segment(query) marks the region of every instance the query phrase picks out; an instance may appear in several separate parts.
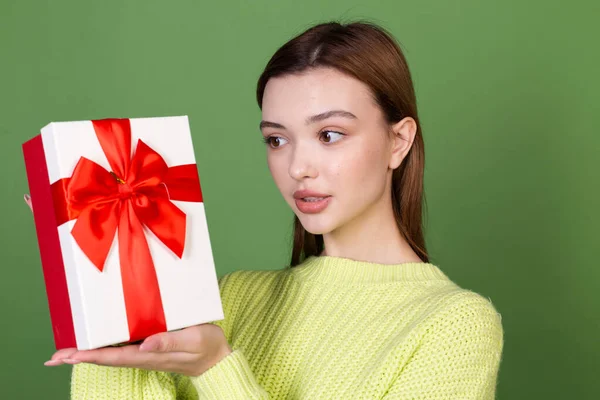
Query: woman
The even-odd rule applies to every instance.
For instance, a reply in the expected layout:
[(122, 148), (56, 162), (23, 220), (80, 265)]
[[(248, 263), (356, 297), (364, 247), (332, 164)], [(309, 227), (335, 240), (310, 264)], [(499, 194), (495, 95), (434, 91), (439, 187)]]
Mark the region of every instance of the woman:
[(74, 348), (58, 351), (46, 365), (74, 364), (71, 387), (73, 399), (417, 399), (493, 399), (503, 345), (502, 319), (489, 300), (476, 293), (456, 286), (439, 268), (429, 262), (422, 231), (424, 150), (413, 85), (407, 63), (397, 43), (380, 27), (364, 23), (316, 25), (279, 48), (258, 80), (257, 99), (262, 111), (261, 131), (266, 145), (268, 165), (277, 187), (296, 215), (291, 267), (279, 270), (237, 271), (223, 276), (219, 282), (225, 315), (225, 320), (155, 335), (136, 345), (77, 352)]

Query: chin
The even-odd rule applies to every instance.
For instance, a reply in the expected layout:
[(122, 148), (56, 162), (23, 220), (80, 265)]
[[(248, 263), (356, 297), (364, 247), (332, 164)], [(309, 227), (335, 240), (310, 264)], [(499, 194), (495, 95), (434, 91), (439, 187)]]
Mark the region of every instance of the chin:
[(335, 229), (335, 224), (331, 221), (321, 215), (306, 215), (299, 213), (301, 214), (296, 214), (302, 225), (306, 231), (314, 235), (323, 235), (329, 233)]

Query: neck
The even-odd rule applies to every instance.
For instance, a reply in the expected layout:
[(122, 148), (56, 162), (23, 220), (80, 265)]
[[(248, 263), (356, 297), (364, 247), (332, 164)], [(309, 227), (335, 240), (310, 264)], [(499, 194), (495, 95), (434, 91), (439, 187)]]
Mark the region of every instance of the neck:
[(391, 202), (391, 194), (386, 192), (381, 196), (379, 200), (363, 213), (347, 223), (331, 232), (323, 235), (325, 249), (321, 255), (385, 264), (396, 264), (408, 262), (422, 262), (418, 255), (414, 252), (400, 231), (397, 225)]
[(385, 284), (425, 281), (448, 281), (447, 277), (435, 264), (419, 262), (407, 262), (395, 264), (384, 264), (362, 261), (339, 257), (329, 256), (310, 256), (302, 263), (288, 270), (293, 276), (302, 281), (316, 281), (327, 284), (348, 286), (349, 285)]

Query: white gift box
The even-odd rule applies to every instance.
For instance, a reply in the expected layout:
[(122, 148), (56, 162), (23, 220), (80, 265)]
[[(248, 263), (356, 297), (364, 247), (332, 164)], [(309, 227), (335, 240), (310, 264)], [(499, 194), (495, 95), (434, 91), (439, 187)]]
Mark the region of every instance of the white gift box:
[[(131, 318), (126, 307), (118, 236), (121, 229), (115, 235), (101, 270), (82, 249), (71, 231), (79, 219), (72, 219), (64, 222), (58, 217), (60, 205), (55, 190), (67, 178), (72, 178), (76, 166), (84, 157), (111, 172), (111, 167), (92, 121), (83, 121), (51, 123), (42, 129), (41, 134), (25, 143), (23, 147), (43, 268), (56, 348), (76, 347), (82, 350), (133, 341)], [(185, 214), (185, 242), (181, 258), (168, 247), (147, 226), (142, 224), (158, 285), (160, 298), (165, 325), (163, 330), (174, 330), (198, 324), (220, 320), (224, 318), (203, 202), (171, 199), (168, 185), (162, 182), (169, 200)], [(187, 115), (176, 117), (138, 118), (114, 121), (129, 121), (131, 136), (131, 153), (123, 156), (130, 160), (139, 145), (138, 139), (161, 156), (168, 167), (196, 164)], [(149, 295), (130, 300), (129, 305), (142, 304), (153, 296)], [(137, 236), (134, 241), (135, 246), (144, 246)], [(90, 224), (92, 232), (99, 225), (95, 222)], [(143, 325), (148, 321), (137, 321)]]

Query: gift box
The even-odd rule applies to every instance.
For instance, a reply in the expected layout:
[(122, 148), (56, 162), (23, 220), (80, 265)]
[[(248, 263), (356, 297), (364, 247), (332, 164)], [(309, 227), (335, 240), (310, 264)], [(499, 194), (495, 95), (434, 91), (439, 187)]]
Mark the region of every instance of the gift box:
[(76, 347), (82, 350), (141, 340), (155, 333), (179, 329), (224, 318), (200, 183), (187, 116), (152, 118), (110, 119), (51, 123), (41, 129), (41, 134), (22, 144), (56, 348)]

